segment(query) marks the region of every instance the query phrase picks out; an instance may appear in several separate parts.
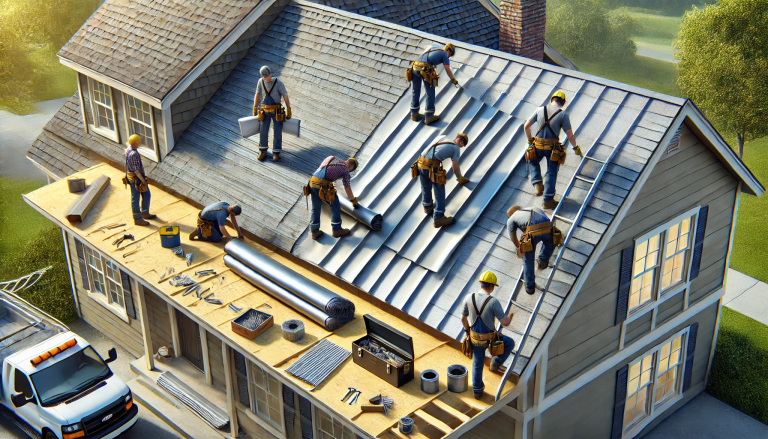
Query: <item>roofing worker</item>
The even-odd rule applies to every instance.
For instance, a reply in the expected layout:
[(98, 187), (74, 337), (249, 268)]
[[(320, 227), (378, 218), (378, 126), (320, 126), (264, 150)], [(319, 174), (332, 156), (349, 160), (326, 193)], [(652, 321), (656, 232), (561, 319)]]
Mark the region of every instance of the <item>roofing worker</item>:
[(412, 82), (411, 120), (416, 121), (420, 121), (425, 115), (419, 113), (420, 107), (420, 99), (422, 82), (424, 85), (427, 98), (424, 124), (428, 125), (439, 120), (439, 115), (435, 115), (435, 91), (437, 84), (438, 76), (434, 68), (439, 64), (443, 65), (447, 74), (454, 85), (458, 86), (458, 82), (453, 75), (451, 70), (449, 58), (455, 54), (455, 48), (453, 44), (449, 43), (442, 49), (427, 48), (411, 66), (411, 71), (408, 72), (407, 79)]
[(358, 208), (359, 204), (351, 189), (350, 175), (358, 166), (357, 160), (353, 158), (343, 161), (332, 156), (328, 156), (310, 179), (309, 190), (312, 206), (311, 213), (310, 232), (313, 240), (317, 240), (323, 233), (320, 228), (321, 200), (330, 205), (332, 214), (331, 222), (333, 238), (337, 238), (349, 234), (349, 229), (341, 228), (341, 208), (335, 185), (336, 180), (341, 179), (346, 193), (354, 208)]
[[(576, 155), (583, 158), (582, 153), (576, 142), (568, 115), (562, 108), (566, 101), (566, 94), (561, 90), (552, 95), (549, 106), (540, 106), (523, 126), (529, 145), (526, 155), (529, 177), (537, 196), (544, 195), (543, 204), (543, 209), (554, 209), (558, 203), (554, 200), (558, 170), (560, 165), (564, 164), (566, 153), (559, 139), (561, 129), (565, 132)], [(546, 173), (542, 183), (542, 175), (539, 161), (546, 157), (547, 168)], [(531, 126), (537, 122), (537, 130), (535, 135), (531, 136)]]
[[(445, 196), (446, 172), (443, 168), (443, 161), (450, 158), (452, 162), (452, 167), (459, 183), (466, 184), (469, 180), (462, 176), (459, 164), (460, 149), (468, 145), (468, 135), (459, 132), (451, 142), (443, 136), (439, 137), (436, 142), (422, 151), (417, 163), (422, 192), (422, 203), (425, 213), (433, 216), (433, 225), (437, 228), (454, 223), (454, 218), (444, 216), (445, 210)], [(434, 188), (436, 208), (433, 203), (432, 192)]]
[[(260, 123), (260, 132), (259, 153), (257, 160), (262, 161), (266, 159), (268, 147), (268, 135), (270, 124), (274, 124), (273, 133), (273, 161), (279, 161), (279, 155), (282, 150), (282, 138), (283, 122), (292, 118), (290, 102), (284, 84), (277, 78), (273, 79), (271, 70), (268, 66), (264, 66), (259, 70), (262, 77), (258, 82), (254, 99), (253, 116), (259, 116)], [(284, 111), (280, 99), (284, 100), (287, 107)]]
[(151, 223), (145, 220), (157, 218), (155, 215), (149, 213), (151, 194), (148, 186), (148, 182), (138, 148), (141, 144), (141, 137), (136, 134), (130, 136), (128, 140), (129, 146), (125, 151), (126, 171), (126, 177), (129, 182), (131, 190), (131, 207), (135, 225), (147, 226)]
[(475, 399), (479, 399), (483, 396), (484, 386), (482, 377), (485, 357), (485, 350), (489, 349), (492, 341), (503, 340), (503, 347), (497, 346), (498, 352), (491, 351), (492, 360), (490, 366), (490, 371), (503, 373), (506, 369), (503, 365), (514, 348), (515, 343), (513, 339), (496, 331), (495, 321), (498, 320), (503, 327), (510, 324), (514, 314), (510, 311), (509, 315), (505, 315), (503, 308), (499, 300), (491, 295), (496, 287), (498, 287), (496, 275), (492, 271), (487, 271), (478, 279), (481, 287), (480, 291), (467, 297), (464, 302), (461, 321), (472, 345), (473, 357), (473, 367), (472, 382)]
[[(554, 230), (549, 218), (542, 209), (531, 207), (523, 209), (519, 206), (514, 206), (507, 210), (508, 217), (507, 226), (512, 242), (518, 250), (518, 255), (522, 255), (523, 263), (523, 275), (527, 294), (532, 295), (535, 291), (535, 275), (534, 266), (535, 250), (539, 243), (543, 244), (537, 260), (538, 269), (542, 270), (547, 268), (551, 257), (555, 249), (556, 242), (553, 238)], [(518, 229), (524, 231), (519, 241), (516, 233)]]
[(242, 232), (235, 217), (241, 214), (241, 207), (238, 205), (231, 205), (223, 201), (219, 201), (204, 208), (198, 215), (197, 227), (189, 236), (189, 240), (204, 239), (213, 242), (220, 242), (222, 237), (231, 238), (225, 226), (228, 215), (238, 233), (238, 239), (243, 239)]

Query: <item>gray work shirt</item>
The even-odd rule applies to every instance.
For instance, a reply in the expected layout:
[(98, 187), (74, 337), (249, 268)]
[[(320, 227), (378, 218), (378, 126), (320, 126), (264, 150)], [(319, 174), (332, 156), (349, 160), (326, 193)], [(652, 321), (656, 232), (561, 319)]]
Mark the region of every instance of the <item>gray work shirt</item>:
[(267, 83), (263, 78), (258, 81), (257, 88), (257, 93), (259, 94), (260, 100), (259, 105), (261, 105), (265, 98), (267, 94), (267, 90), (272, 89), (272, 92), (268, 95), (275, 101), (275, 105), (279, 104), (283, 97), (287, 96), (287, 91), (283, 83), (278, 78), (273, 78), (272, 83)]
[[(510, 237), (519, 229), (525, 232), (526, 226), (538, 224), (551, 220), (542, 209), (535, 207), (528, 208), (519, 210), (507, 219), (507, 227)], [(533, 215), (531, 215), (531, 210), (533, 211)]]
[(477, 318), (477, 313), (474, 308), (472, 297), (475, 296), (475, 302), (477, 307), (477, 311), (480, 311), (487, 300), (491, 300), (483, 310), (481, 317), (483, 322), (488, 329), (493, 330), (495, 326), (495, 319), (500, 320), (505, 317), (504, 311), (500, 302), (497, 298), (491, 296), (483, 293), (475, 293), (475, 294), (468, 296), (464, 302), (464, 306), (461, 314), (468, 317), (470, 328), (474, 326)]
[[(565, 111), (561, 111), (553, 117), (552, 116), (558, 109), (558, 107), (550, 105), (537, 108), (529, 119), (530, 122), (535, 124), (536, 129), (533, 133), (536, 138), (548, 139), (559, 138), (559, 134), (561, 129), (565, 131), (572, 129), (568, 115)], [(547, 118), (552, 118), (549, 127), (541, 128), (544, 124)], [(545, 108), (546, 110), (546, 118), (545, 115)], [(535, 133), (539, 130), (538, 134)]]
[(226, 224), (226, 220), (229, 215), (228, 209), (230, 206), (228, 203), (221, 201), (212, 204), (204, 208), (200, 214), (201, 218), (210, 221), (217, 221), (219, 226), (222, 226)]
[[(443, 161), (450, 158), (453, 161), (458, 162), (460, 157), (460, 148), (450, 139), (444, 136), (440, 136), (426, 148), (421, 152), (421, 156), (427, 159)], [(437, 143), (441, 143), (444, 142), (448, 142), (448, 144), (437, 145), (434, 149), (434, 153), (432, 147)]]

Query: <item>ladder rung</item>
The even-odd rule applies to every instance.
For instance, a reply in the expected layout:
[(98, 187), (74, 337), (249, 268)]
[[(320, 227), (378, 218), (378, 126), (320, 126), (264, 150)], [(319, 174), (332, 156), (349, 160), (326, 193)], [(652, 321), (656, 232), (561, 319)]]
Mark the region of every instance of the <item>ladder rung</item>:
[(603, 164), (606, 162), (592, 157), (586, 156), (585, 155), (585, 159), (589, 159)]
[(585, 177), (583, 177), (579, 175), (578, 174), (575, 178), (586, 182), (590, 184), (594, 184), (594, 180), (589, 179)]
[(554, 215), (554, 217), (558, 220), (559, 220), (569, 223), (567, 224), (572, 224), (574, 223), (573, 220), (557, 215)]

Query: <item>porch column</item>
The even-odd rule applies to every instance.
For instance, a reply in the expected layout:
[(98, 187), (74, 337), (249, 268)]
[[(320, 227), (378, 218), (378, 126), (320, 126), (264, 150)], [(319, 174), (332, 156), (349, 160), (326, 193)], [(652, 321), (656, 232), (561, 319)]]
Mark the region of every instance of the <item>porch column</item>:
[(236, 398), (234, 390), (234, 363), (231, 359), (231, 351), (226, 343), (222, 339), (222, 355), (225, 378), (227, 402), (227, 411), (230, 421), (230, 438), (236, 438), (238, 433), (239, 428), (237, 420)]
[(138, 305), (141, 324), (144, 347), (144, 353), (146, 364), (148, 370), (154, 370), (154, 362), (152, 344), (151, 332), (145, 297), (145, 293), (143, 285), (135, 279), (131, 278), (134, 290), (137, 292), (138, 300)]
[(180, 341), (177, 321), (175, 308), (169, 303), (167, 303), (168, 313), (170, 321), (173, 348), (174, 352), (174, 357), (180, 356)]

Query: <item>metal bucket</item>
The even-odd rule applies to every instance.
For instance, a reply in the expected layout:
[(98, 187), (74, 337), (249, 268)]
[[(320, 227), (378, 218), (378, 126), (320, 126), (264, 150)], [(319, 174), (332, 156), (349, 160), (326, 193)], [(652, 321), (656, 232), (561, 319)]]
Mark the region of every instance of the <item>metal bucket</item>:
[(86, 188), (86, 182), (84, 178), (70, 178), (67, 180), (70, 193), (76, 193), (84, 191)]
[(434, 394), (438, 392), (439, 388), (439, 374), (434, 370), (425, 370), (421, 375), (421, 390), (426, 393), (430, 394)]
[(411, 433), (413, 429), (414, 423), (413, 419), (412, 419), (408, 417), (403, 417), (398, 421), (399, 431), (402, 433), (409, 434)]
[(464, 365), (448, 365), (447, 372), (447, 386), (449, 391), (455, 393), (460, 393), (465, 392), (468, 388), (468, 370)]

